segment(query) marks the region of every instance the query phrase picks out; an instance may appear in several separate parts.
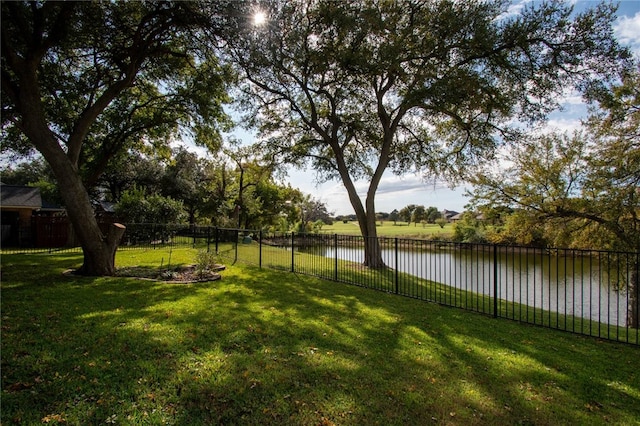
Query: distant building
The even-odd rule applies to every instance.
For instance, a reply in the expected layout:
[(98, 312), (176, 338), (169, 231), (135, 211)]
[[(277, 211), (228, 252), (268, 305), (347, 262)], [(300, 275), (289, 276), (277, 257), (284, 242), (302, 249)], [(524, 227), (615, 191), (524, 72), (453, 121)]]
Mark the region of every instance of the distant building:
[(0, 182), (0, 212), (1, 234), (1, 243), (3, 246), (10, 245), (17, 245), (21, 246), (38, 244), (35, 240), (36, 233), (35, 229), (38, 225), (38, 218), (46, 217), (49, 218), (63, 215), (65, 211), (61, 207), (53, 205), (43, 200), (39, 188), (16, 185), (5, 185)]
[(459, 213), (455, 215), (450, 217), (448, 220), (451, 222), (456, 222), (461, 219), (463, 218), (464, 212), (463, 213)]
[[(449, 219), (450, 222), (456, 222), (462, 219), (463, 217), (467, 212), (464, 212), (456, 214)], [(478, 221), (483, 221), (486, 219), (485, 218), (484, 214), (480, 213), (479, 214), (475, 214), (474, 218)]]
[(97, 218), (115, 218), (116, 213), (115, 210), (115, 203), (104, 201), (97, 201), (93, 203), (93, 207)]
[(445, 209), (441, 212), (444, 219), (451, 222), (453, 217), (460, 214), (459, 212)]

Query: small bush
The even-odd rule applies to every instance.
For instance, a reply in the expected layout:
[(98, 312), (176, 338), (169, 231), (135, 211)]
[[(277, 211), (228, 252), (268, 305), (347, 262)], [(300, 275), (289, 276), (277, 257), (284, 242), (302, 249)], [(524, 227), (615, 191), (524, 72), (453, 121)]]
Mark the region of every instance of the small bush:
[(435, 220), (435, 223), (442, 229), (448, 224), (448, 220), (443, 218), (439, 218)]
[(209, 252), (205, 250), (199, 250), (196, 256), (196, 273), (200, 276), (202, 276), (208, 272), (214, 270), (217, 263), (217, 255), (213, 252)]

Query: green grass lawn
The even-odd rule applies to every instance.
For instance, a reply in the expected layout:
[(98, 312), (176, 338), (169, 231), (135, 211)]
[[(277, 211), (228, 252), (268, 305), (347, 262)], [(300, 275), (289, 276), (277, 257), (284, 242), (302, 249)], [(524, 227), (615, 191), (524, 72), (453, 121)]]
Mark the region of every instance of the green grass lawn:
[(442, 284), (406, 273), (398, 272), (391, 268), (373, 270), (361, 267), (360, 263), (346, 260), (336, 260), (331, 256), (326, 256), (313, 249), (297, 250), (293, 253), (289, 250), (264, 244), (261, 248), (256, 242), (252, 244), (241, 244), (221, 243), (218, 247), (219, 256), (223, 262), (237, 262), (255, 265), (261, 264), (267, 268), (291, 272), (293, 262), (295, 272), (391, 293), (492, 315), (496, 312), (498, 317), (598, 337), (630, 343), (637, 344), (639, 336), (637, 330), (559, 313), (502, 299), (498, 300), (496, 304), (494, 298), (484, 294)]
[[(118, 277), (93, 278), (63, 276), (63, 270), (81, 265), (79, 254), (2, 255), (2, 424), (296, 424), (384, 425), (401, 424), (640, 424), (640, 348), (521, 324), (320, 279), (240, 265), (228, 265), (221, 281), (196, 284), (170, 284)], [(194, 262), (195, 251), (186, 249), (132, 250), (118, 252), (118, 266), (155, 266)]]
[[(379, 221), (377, 227), (378, 237), (385, 237), (418, 238), (428, 239), (435, 236), (442, 237), (452, 236), (453, 232), (453, 224), (448, 224), (443, 228), (435, 224), (418, 224), (417, 226), (413, 224), (408, 225), (406, 222), (398, 221), (395, 225), (393, 221)], [(357, 222), (351, 221), (344, 223), (341, 221), (335, 221), (333, 225), (323, 225), (321, 233), (335, 233), (341, 235), (362, 235)]]

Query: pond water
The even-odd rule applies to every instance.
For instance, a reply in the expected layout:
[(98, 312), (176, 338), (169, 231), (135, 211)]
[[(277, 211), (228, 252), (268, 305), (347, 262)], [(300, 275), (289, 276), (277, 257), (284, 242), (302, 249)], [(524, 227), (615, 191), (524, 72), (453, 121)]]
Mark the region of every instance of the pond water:
[[(611, 265), (612, 261), (599, 255), (581, 256), (579, 252), (569, 251), (550, 253), (543, 250), (522, 250), (518, 252), (501, 248), (497, 251), (496, 262), (492, 248), (468, 250), (446, 246), (440, 249), (420, 250), (403, 250), (383, 249), (382, 257), (389, 267), (417, 277), (441, 283), (453, 288), (493, 296), (496, 291), (499, 299), (563, 314), (567, 314), (608, 324), (625, 326), (629, 301), (625, 284), (631, 275), (628, 267)], [(360, 263), (364, 262), (364, 252), (362, 248), (336, 247), (314, 247), (313, 253), (328, 257)]]

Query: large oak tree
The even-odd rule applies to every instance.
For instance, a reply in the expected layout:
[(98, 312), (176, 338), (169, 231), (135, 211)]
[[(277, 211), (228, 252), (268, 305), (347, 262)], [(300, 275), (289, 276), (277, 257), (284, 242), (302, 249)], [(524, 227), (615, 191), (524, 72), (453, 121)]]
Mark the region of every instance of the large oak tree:
[[(312, 165), (321, 179), (340, 179), (345, 186), (365, 241), (365, 266), (384, 267), (376, 232), (375, 193), (386, 169), (401, 173), (419, 171), (429, 176), (440, 175), (453, 179), (494, 155), (497, 146), (512, 136), (511, 124), (538, 120), (557, 105), (557, 98), (566, 88), (582, 85), (605, 74), (623, 56), (612, 35), (613, 7), (603, 5), (575, 17), (567, 2), (552, 1), (525, 8), (520, 14), (507, 15), (507, 1), (461, 1), (449, 0), (385, 2), (364, 0), (347, 2), (298, 0), (270, 2), (267, 23), (232, 40), (234, 59), (247, 78), (243, 89), (249, 121), (260, 125), (265, 148), (284, 163)], [(363, 177), (370, 181), (363, 204), (354, 182)]]
[(12, 143), (19, 149), (34, 147), (49, 163), (60, 187), (69, 217), (84, 252), (83, 274), (108, 275), (114, 273), (114, 254), (121, 229), (113, 228), (114, 232), (104, 236), (95, 219), (87, 189), (95, 183), (111, 158), (123, 150), (134, 148), (143, 141), (165, 141), (181, 128), (189, 128), (197, 143), (216, 144), (219, 121), (223, 114), (220, 102), (224, 99), (223, 71), (209, 48), (224, 24), (226, 2), (208, 3), (186, 2), (74, 2), (2, 2), (2, 109), (3, 145)]

